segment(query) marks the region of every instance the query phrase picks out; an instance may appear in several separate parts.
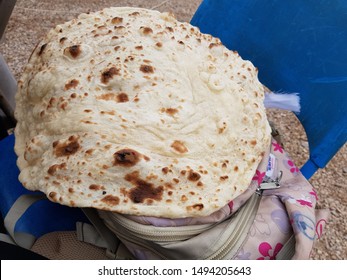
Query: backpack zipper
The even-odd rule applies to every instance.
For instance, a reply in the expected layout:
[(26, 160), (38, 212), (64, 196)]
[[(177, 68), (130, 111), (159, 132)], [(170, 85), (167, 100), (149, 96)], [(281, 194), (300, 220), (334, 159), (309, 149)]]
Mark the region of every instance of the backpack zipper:
[[(182, 227), (162, 227), (159, 232), (158, 227), (147, 225), (142, 225), (128, 219), (117, 213), (113, 213), (103, 212), (107, 217), (104, 221), (119, 237), (130, 242), (134, 243), (151, 251), (163, 259), (168, 259), (167, 257), (151, 246), (146, 243), (147, 241), (160, 242), (170, 242), (186, 240), (203, 232), (217, 225), (218, 223), (203, 225), (184, 226), (184, 230)], [(204, 259), (211, 260), (223, 259), (228, 256), (231, 258), (236, 255), (245, 238), (247, 237), (249, 230), (253, 222), (259, 206), (263, 191), (280, 187), (279, 181), (281, 180), (282, 172), (279, 172), (278, 178), (274, 179), (266, 178), (259, 186), (254, 194), (250, 198), (247, 203), (229, 218), (231, 223), (236, 225), (228, 227), (221, 235), (226, 237), (223, 245), (212, 254)], [(225, 222), (225, 220), (219, 223)]]
[(275, 179), (270, 179), (272, 178), (266, 176), (261, 184), (260, 184), (255, 193), (249, 200), (239, 211), (238, 215), (237, 220), (238, 219), (236, 227), (231, 230), (229, 237), (221, 248), (207, 259), (214, 260), (224, 259), (227, 255), (231, 256), (235, 256), (242, 243), (247, 236), (250, 228), (254, 221), (260, 202), (264, 190), (276, 189), (280, 187), (280, 181), (282, 177), (282, 171), (280, 171)]
[(222, 247), (221, 247), (213, 254), (206, 259), (211, 260), (219, 260), (223, 259), (228, 255), (235, 256), (244, 240), (248, 234), (250, 228), (253, 222), (259, 206), (261, 198), (261, 196), (255, 193), (251, 197), (245, 206), (241, 208), (237, 214), (236, 218), (238, 219), (237, 224), (235, 228), (231, 228), (232, 232), (226, 232), (229, 236)]
[(188, 239), (205, 231), (215, 226), (217, 223), (202, 225), (198, 225), (184, 226), (185, 230), (182, 230), (182, 227), (158, 227), (150, 225), (142, 225), (135, 222), (126, 218), (121, 215), (116, 213), (113, 213), (107, 217), (113, 222), (122, 226), (126, 230), (131, 232), (132, 235), (145, 239), (149, 241), (159, 242), (176, 241), (180, 241)]
[(282, 178), (283, 173), (281, 170), (278, 174), (278, 176), (274, 179), (268, 178), (270, 177), (265, 177), (264, 179), (257, 189), (256, 192), (258, 195), (262, 195), (263, 191), (265, 190), (276, 189), (280, 187), (280, 181)]
[[(120, 215), (112, 213), (114, 215), (109, 215), (105, 221), (120, 238), (136, 244), (153, 252), (161, 258), (164, 259), (169, 259), (150, 245), (145, 242), (147, 241), (162, 242), (181, 241), (192, 237), (217, 225), (216, 223), (207, 225), (197, 226), (186, 226), (184, 230), (180, 227), (160, 228), (160, 231), (165, 230), (158, 235), (158, 228), (153, 226), (140, 225)], [(255, 193), (251, 197), (247, 203), (236, 213), (230, 218), (230, 223), (236, 223), (236, 226), (231, 226), (230, 229), (225, 231), (222, 235), (227, 236), (225, 241), (221, 247), (211, 255), (204, 258), (208, 260), (221, 259), (230, 254), (237, 253), (239, 246), (235, 246), (239, 243), (242, 244), (243, 240), (247, 236), (249, 228), (253, 222), (255, 216), (261, 199), (261, 196)], [(118, 222), (118, 226), (113, 226), (117, 224)]]

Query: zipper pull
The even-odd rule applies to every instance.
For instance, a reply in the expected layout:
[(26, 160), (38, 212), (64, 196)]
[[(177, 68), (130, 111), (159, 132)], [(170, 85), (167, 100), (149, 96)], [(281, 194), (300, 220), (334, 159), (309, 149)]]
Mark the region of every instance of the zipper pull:
[(278, 175), (274, 180), (268, 177), (265, 177), (263, 181), (259, 186), (256, 191), (256, 192), (258, 195), (262, 195), (262, 192), (265, 190), (276, 189), (280, 187), (280, 181), (282, 177), (283, 172), (281, 170), (278, 174)]
[(281, 186), (277, 183), (279, 182), (273, 181), (275, 182), (262, 182), (259, 187), (260, 190), (264, 190), (275, 189), (279, 188)]

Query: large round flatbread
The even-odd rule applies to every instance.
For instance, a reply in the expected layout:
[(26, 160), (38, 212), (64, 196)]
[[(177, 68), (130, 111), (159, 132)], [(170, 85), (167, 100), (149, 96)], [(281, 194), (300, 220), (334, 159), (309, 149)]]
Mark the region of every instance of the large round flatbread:
[(18, 122), (15, 132), (16, 139), (15, 150), (18, 155), (19, 179), (27, 189), (43, 191), (52, 201), (76, 207), (91, 207), (127, 214), (173, 218), (204, 216), (208, 215), (224, 206), (248, 187), (258, 165), (270, 143), (270, 131), (263, 104), (263, 87), (257, 78), (257, 69), (248, 61), (242, 60), (238, 54), (225, 48), (218, 39), (202, 33), (190, 24), (178, 22), (171, 14), (136, 8), (109, 8), (99, 12), (81, 15), (76, 19), (56, 27), (39, 43), (31, 56), (18, 85), (16, 115)]

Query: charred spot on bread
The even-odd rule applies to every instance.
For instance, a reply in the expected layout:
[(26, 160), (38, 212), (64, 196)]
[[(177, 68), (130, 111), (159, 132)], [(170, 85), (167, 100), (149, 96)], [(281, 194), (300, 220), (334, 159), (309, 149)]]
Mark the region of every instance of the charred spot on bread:
[(186, 147), (182, 141), (176, 140), (171, 144), (171, 147), (177, 152), (183, 154), (183, 153), (187, 153), (188, 151), (187, 147)]
[(107, 195), (101, 199), (101, 203), (102, 202), (109, 206), (115, 206), (119, 204), (120, 200), (118, 196), (111, 195)]
[(70, 137), (69, 140), (62, 143), (61, 143), (58, 141), (53, 142), (54, 153), (57, 157), (68, 156), (75, 154), (81, 147), (79, 143), (77, 138), (73, 137)]
[(162, 186), (155, 187), (154, 184), (148, 182), (144, 180), (139, 177), (139, 172), (135, 171), (133, 172), (125, 175), (125, 180), (129, 182), (133, 185), (135, 186), (128, 191), (128, 195), (131, 200), (135, 203), (142, 203), (147, 199), (152, 199), (158, 201), (162, 199), (164, 187)]
[(113, 165), (117, 166), (130, 167), (135, 165), (140, 161), (141, 155), (141, 154), (134, 150), (130, 149), (123, 149), (114, 153), (114, 160)]
[(73, 45), (69, 47), (68, 46), (68, 51), (72, 58), (77, 58), (81, 53), (81, 46), (79, 45)]
[(62, 163), (60, 164), (55, 164), (49, 167), (49, 169), (47, 171), (48, 174), (51, 175), (55, 175), (56, 171), (60, 169), (65, 169), (66, 167), (66, 163)]
[(65, 84), (64, 88), (65, 90), (69, 90), (73, 88), (76, 88), (78, 86), (79, 82), (78, 80), (74, 79), (73, 79), (69, 81)]
[(140, 71), (144, 72), (142, 73), (150, 74), (154, 73), (154, 68), (150, 65), (144, 65), (144, 64), (140, 66)]
[(114, 24), (119, 24), (123, 22), (123, 18), (121, 17), (114, 17), (113, 19), (112, 17), (111, 23)]
[(201, 175), (199, 173), (195, 172), (192, 170), (191, 169), (188, 173), (188, 177), (187, 177), (189, 181), (194, 181), (194, 182), (199, 180), (201, 177)]
[(112, 67), (102, 72), (101, 77), (101, 82), (105, 84), (109, 82), (115, 75), (120, 75), (120, 69), (119, 69), (115, 67)]

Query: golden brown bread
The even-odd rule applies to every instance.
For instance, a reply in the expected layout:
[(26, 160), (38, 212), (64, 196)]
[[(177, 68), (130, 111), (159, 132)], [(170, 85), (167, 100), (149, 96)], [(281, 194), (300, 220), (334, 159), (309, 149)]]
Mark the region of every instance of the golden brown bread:
[(173, 218), (180, 217), (206, 216), (221, 208), (247, 188), (258, 165), (270, 142), (270, 130), (263, 105), (264, 91), (257, 77), (257, 69), (248, 61), (242, 60), (238, 54), (225, 48), (218, 39), (203, 33), (189, 24), (178, 22), (172, 15), (155, 11), (135, 8), (109, 8), (99, 12), (81, 15), (76, 19), (56, 27), (40, 42), (29, 60), (19, 84), (16, 100), (16, 116), (17, 120), (15, 149), (19, 158), (20, 180), (27, 189), (44, 191), (51, 200), (62, 204), (79, 207), (91, 207), (128, 214)]

